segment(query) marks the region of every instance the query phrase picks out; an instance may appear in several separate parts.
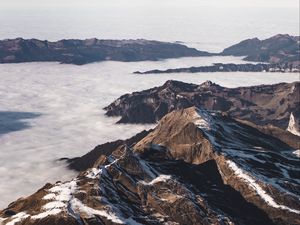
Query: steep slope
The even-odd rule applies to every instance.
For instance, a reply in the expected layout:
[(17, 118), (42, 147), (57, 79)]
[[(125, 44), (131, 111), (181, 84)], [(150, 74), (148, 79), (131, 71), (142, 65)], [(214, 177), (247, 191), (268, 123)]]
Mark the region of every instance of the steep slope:
[(212, 113), (192, 107), (187, 109), (172, 112), (165, 116), (153, 131), (135, 136), (130, 142), (131, 148), (124, 142), (116, 142), (113, 148), (110, 142), (108, 151), (104, 146), (95, 149), (93, 154), (96, 158), (84, 156), (75, 160), (86, 160), (89, 166), (83, 165), (84, 169), (79, 166), (77, 169), (83, 171), (74, 179), (66, 183), (47, 184), (33, 195), (26, 198), (22, 198), (12, 203), (0, 213), (2, 224), (52, 224), (208, 224), (247, 224), (251, 225), (256, 224), (266, 225), (270, 224), (299, 224), (300, 220), (299, 187), (299, 169), (291, 148), (279, 140), (264, 134), (253, 128), (238, 122), (218, 113)]
[(80, 65), (88, 63), (107, 60), (124, 61), (135, 61), (154, 60), (192, 56), (207, 56), (211, 54), (190, 48), (180, 44), (155, 41), (141, 40), (101, 40), (97, 39), (75, 40), (77, 39), (62, 40), (55, 42), (36, 40), (38, 39), (27, 39), (18, 38), (16, 39), (9, 39), (0, 41), (0, 63), (38, 62), (41, 61), (53, 61)]
[(250, 39), (245, 40), (237, 44), (227, 48), (220, 54), (225, 55), (246, 56), (245, 60), (251, 61), (255, 61), (284, 64), (285, 63), (293, 65), (293, 67), (300, 67), (300, 55), (299, 40), (299, 36), (291, 36), (287, 34), (279, 34), (264, 40), (259, 40), (258, 38)]
[(209, 81), (199, 85), (185, 83), (171, 80), (166, 82), (164, 85), (143, 91), (124, 95), (105, 108), (107, 116), (121, 116), (119, 123), (152, 123), (157, 121), (169, 112), (177, 109), (186, 108), (194, 105), (200, 107), (210, 110), (216, 110), (227, 113), (231, 116), (240, 119), (249, 121), (257, 125), (265, 126), (266, 125), (272, 125), (285, 130), (293, 131), (294, 134), (298, 134), (300, 113), (299, 109), (300, 101), (300, 82), (274, 84), (276, 85), (263, 85), (246, 87), (232, 88), (228, 88), (220, 86)]

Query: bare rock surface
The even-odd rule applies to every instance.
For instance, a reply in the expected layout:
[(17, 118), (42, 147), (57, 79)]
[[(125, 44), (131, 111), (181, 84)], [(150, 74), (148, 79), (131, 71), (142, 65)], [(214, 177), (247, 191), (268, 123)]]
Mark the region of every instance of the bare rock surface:
[(238, 224), (245, 225), (263, 225), (284, 224), (295, 225), (300, 223), (300, 209), (299, 198), (300, 182), (298, 160), (292, 153), (293, 149), (283, 142), (252, 127), (237, 121), (221, 113), (211, 112), (194, 107), (173, 111), (162, 118), (155, 129), (141, 133), (128, 140), (105, 144), (97, 147), (90, 153), (80, 158), (74, 159), (71, 165), (80, 172), (78, 176), (70, 181), (47, 184), (31, 196), (18, 199), (0, 212), (0, 221), (4, 224), (28, 225), (89, 224), (93, 225), (108, 224), (200, 224), (209, 225), (213, 224), (226, 225)]
[(235, 118), (251, 122), (256, 125), (261, 126), (274, 126), (283, 130), (287, 130), (296, 135), (299, 135), (299, 123), (300, 113), (299, 109), (300, 101), (300, 82), (288, 83), (282, 83), (271, 85), (264, 85), (233, 88), (227, 88), (208, 81), (199, 85), (170, 80), (161, 86), (138, 92), (123, 95), (105, 108), (107, 116), (122, 116), (118, 123), (155, 123), (165, 115), (174, 110), (194, 106), (209, 110), (213, 110), (223, 112)]

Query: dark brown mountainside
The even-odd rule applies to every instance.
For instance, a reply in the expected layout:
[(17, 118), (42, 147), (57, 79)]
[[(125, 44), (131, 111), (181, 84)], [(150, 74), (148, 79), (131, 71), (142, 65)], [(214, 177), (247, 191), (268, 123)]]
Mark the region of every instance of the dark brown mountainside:
[(130, 94), (125, 94), (105, 108), (107, 116), (121, 116), (119, 123), (154, 123), (173, 110), (195, 106), (210, 110), (225, 112), (232, 117), (248, 121), (260, 126), (272, 125), (299, 135), (300, 106), (300, 82), (288, 83), (282, 83), (271, 85), (263, 85), (246, 87), (230, 88), (223, 87), (209, 81), (199, 85), (170, 80), (166, 82), (164, 85), (143, 91)]

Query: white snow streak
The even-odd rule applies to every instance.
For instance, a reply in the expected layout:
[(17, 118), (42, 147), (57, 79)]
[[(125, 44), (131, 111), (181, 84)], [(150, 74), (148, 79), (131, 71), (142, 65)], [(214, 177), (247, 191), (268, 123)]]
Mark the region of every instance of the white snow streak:
[(119, 224), (125, 224), (122, 219), (119, 218), (119, 216), (112, 212), (111, 212), (104, 210), (97, 210), (89, 207), (83, 204), (82, 203), (82, 202), (75, 198), (70, 201), (71, 207), (75, 212), (79, 212), (84, 213), (89, 217), (94, 217), (94, 215), (98, 215), (104, 217), (113, 222)]
[(162, 175), (164, 174), (160, 175), (154, 179), (150, 182), (141, 181), (142, 184), (147, 185), (153, 185), (159, 182), (166, 182), (166, 181), (171, 179), (171, 176), (169, 175)]
[(20, 222), (30, 216), (24, 212), (21, 212), (17, 214), (13, 216), (12, 215), (12, 220), (9, 222), (5, 224), (7, 225), (14, 225), (16, 223)]
[(300, 149), (298, 149), (294, 151), (293, 154), (294, 154), (298, 157), (300, 158)]
[(297, 126), (297, 123), (294, 117), (293, 113), (291, 113), (290, 116), (290, 118), (287, 130), (288, 131), (298, 136), (300, 136), (300, 131), (298, 130), (296, 124)]
[(229, 167), (233, 170), (236, 176), (245, 181), (246, 181), (249, 186), (250, 187), (257, 192), (257, 193), (268, 205), (272, 207), (281, 209), (285, 210), (298, 214), (300, 214), (300, 211), (298, 210), (292, 209), (286, 206), (276, 203), (274, 199), (269, 195), (266, 192), (255, 180), (254, 178), (253, 178), (240, 168), (237, 165), (237, 164), (230, 160), (227, 160), (227, 163)]

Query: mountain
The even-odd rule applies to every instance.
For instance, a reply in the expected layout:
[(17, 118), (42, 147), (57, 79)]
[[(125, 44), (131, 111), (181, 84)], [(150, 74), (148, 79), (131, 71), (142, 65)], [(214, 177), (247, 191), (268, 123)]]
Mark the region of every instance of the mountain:
[(296, 135), (300, 135), (299, 129), (300, 113), (299, 107), (300, 103), (300, 82), (288, 83), (282, 83), (271, 85), (264, 85), (233, 88), (227, 88), (208, 81), (199, 85), (170, 80), (161, 86), (138, 92), (123, 95), (105, 108), (107, 116), (122, 116), (118, 123), (154, 123), (173, 110), (195, 106), (211, 110), (215, 110), (228, 113), (231, 117), (249, 121), (257, 125), (272, 125), (285, 130), (287, 129)]
[(70, 39), (53, 42), (34, 39), (24, 39), (20, 38), (12, 39), (7, 39), (0, 41), (0, 63), (40, 62), (51, 61), (80, 65), (95, 62), (107, 60), (124, 61), (135, 61), (156, 60), (170, 58), (198, 56), (225, 55), (246, 56), (245, 60), (252, 61), (268, 62), (273, 64), (277, 64), (285, 68), (295, 68), (299, 69), (300, 63), (299, 37), (280, 34), (265, 40), (259, 40), (258, 38), (248, 39), (237, 44), (227, 48), (221, 54), (215, 54), (197, 50), (193, 48), (189, 48), (181, 44), (146, 40), (142, 39), (134, 40), (110, 40), (88, 39), (84, 40)]
[(142, 72), (138, 71), (134, 72), (134, 74), (151, 74), (172, 73), (198, 73), (205, 72), (203, 73), (212, 72), (295, 72), (299, 73), (299, 69), (295, 68), (291, 65), (266, 64), (258, 63), (260, 64), (249, 64), (251, 63), (243, 64), (232, 64), (234, 63), (226, 64), (220, 63), (216, 63), (210, 66), (199, 66), (187, 67), (170, 69), (164, 70), (160, 70), (156, 69)]
[(77, 39), (62, 40), (55, 42), (36, 40), (38, 39), (27, 39), (18, 38), (16, 39), (8, 39), (0, 41), (0, 63), (40, 62), (41, 61), (55, 61), (63, 63), (75, 64), (80, 65), (94, 62), (107, 60), (124, 61), (135, 61), (154, 60), (192, 56), (207, 56), (211, 54), (209, 53), (190, 48), (180, 44), (164, 42), (143, 40), (144, 39), (132, 40), (101, 40), (97, 39), (75, 40)]
[(252, 61), (261, 62), (265, 62), (283, 64), (285, 63), (293, 65), (293, 67), (300, 67), (300, 49), (299, 45), (300, 41), (299, 36), (291, 36), (287, 34), (279, 34), (264, 40), (257, 39), (259, 38), (248, 39), (227, 48), (223, 50), (222, 55), (246, 56), (245, 60)]
[(144, 132), (126, 141), (118, 141), (99, 146), (85, 156), (76, 159), (72, 162), (85, 160), (85, 164), (78, 163), (76, 169), (81, 171), (77, 177), (67, 182), (58, 182), (54, 184), (47, 184), (31, 196), (18, 199), (0, 212), (2, 224), (31, 225), (56, 225), (60, 224), (77, 225), (87, 224), (91, 225), (104, 224), (141, 224), (230, 225), (234, 224), (247, 225), (281, 225), (285, 224), (294, 225), (299, 224), (300, 220), (300, 189), (298, 161), (292, 153), (293, 149), (274, 137), (262, 133), (256, 129), (232, 119), (224, 114), (202, 110), (192, 107), (187, 109), (174, 111), (162, 118), (156, 128), (148, 132)]

